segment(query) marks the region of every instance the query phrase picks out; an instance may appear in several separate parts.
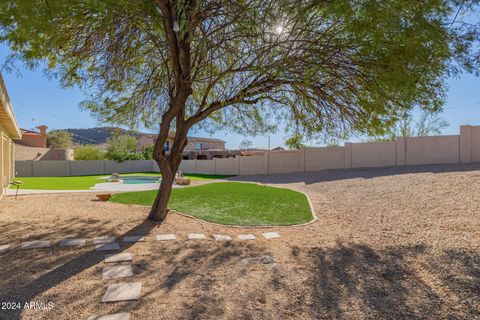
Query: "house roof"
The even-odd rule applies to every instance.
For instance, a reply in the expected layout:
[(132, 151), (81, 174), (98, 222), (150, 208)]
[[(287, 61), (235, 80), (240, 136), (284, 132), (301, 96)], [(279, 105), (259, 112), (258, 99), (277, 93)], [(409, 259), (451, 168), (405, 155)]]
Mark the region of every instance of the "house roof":
[(9, 137), (12, 139), (21, 139), (21, 132), (18, 126), (13, 110), (2, 76), (0, 74), (0, 124), (4, 129)]

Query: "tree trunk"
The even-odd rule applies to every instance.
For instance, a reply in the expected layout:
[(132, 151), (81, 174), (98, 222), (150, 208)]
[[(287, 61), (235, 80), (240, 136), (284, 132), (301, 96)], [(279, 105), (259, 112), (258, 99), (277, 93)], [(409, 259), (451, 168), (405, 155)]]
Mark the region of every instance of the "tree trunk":
[(170, 165), (164, 165), (159, 161), (157, 161), (158, 166), (159, 165), (162, 176), (162, 178), (158, 193), (152, 206), (148, 217), (149, 219), (160, 222), (164, 221), (168, 213), (168, 204), (172, 189), (176, 171), (176, 167), (173, 171)]
[[(148, 218), (154, 221), (163, 222), (168, 214), (168, 205), (176, 173), (181, 162), (183, 151), (187, 143), (187, 130), (180, 128), (176, 133), (172, 148), (167, 158), (163, 153), (155, 159), (161, 171), (162, 178), (159, 190), (150, 211)], [(164, 144), (163, 138), (160, 143)]]

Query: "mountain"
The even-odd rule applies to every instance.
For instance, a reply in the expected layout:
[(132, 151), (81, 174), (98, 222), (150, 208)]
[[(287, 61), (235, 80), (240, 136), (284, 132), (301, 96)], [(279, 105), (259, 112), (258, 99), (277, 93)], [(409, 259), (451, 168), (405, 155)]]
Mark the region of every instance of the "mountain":
[(72, 141), (76, 144), (104, 144), (111, 136), (116, 134), (119, 135), (128, 134), (137, 137), (143, 133), (133, 130), (128, 130), (120, 128), (114, 127), (94, 127), (96, 128), (80, 129), (73, 129), (75, 128), (52, 130), (55, 131), (66, 131), (72, 133)]

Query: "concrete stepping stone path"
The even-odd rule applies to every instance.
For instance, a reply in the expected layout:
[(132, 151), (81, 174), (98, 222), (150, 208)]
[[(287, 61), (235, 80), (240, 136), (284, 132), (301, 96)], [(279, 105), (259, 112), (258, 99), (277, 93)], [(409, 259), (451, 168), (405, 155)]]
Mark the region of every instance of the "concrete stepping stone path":
[(112, 279), (118, 278), (129, 277), (133, 276), (133, 272), (132, 267), (131, 265), (116, 265), (118, 266), (105, 267), (103, 271), (103, 280)]
[(246, 234), (242, 235), (238, 235), (238, 239), (241, 240), (254, 240), (256, 239), (255, 235), (251, 234)]
[(113, 254), (109, 254), (105, 256), (105, 258), (104, 262), (107, 263), (121, 262), (132, 261), (133, 259), (131, 254), (130, 253), (122, 252), (124, 253)]
[(10, 245), (0, 245), (0, 254), (4, 253), (8, 251), (10, 247)]
[(157, 241), (161, 241), (176, 240), (176, 238), (175, 234), (160, 234), (162, 235), (157, 235), (156, 237)]
[(96, 246), (96, 251), (104, 251), (119, 250), (120, 248), (119, 244), (117, 243), (107, 243), (105, 244), (101, 244)]
[(226, 235), (213, 235), (214, 239), (217, 241), (229, 241), (233, 239), (230, 236)]
[(115, 242), (115, 237), (106, 236), (102, 236), (100, 237), (94, 237), (93, 240), (93, 244), (100, 244), (111, 243)]
[(199, 240), (206, 239), (205, 235), (203, 234), (188, 234), (188, 239), (191, 240)]
[(143, 236), (125, 236), (124, 238), (123, 236), (123, 241), (126, 242), (141, 242), (145, 241), (145, 237)]
[(276, 232), (266, 232), (268, 233), (263, 233), (263, 236), (267, 239), (271, 239), (278, 238), (281, 236)]
[(70, 238), (72, 239), (67, 239), (61, 240), (60, 245), (62, 247), (71, 247), (75, 246), (78, 247), (86, 245), (86, 241), (85, 239), (77, 238)]
[(24, 249), (28, 249), (41, 248), (47, 248), (51, 246), (50, 241), (36, 240), (37, 241), (33, 241), (23, 242), (21, 246), (23, 250)]
[(87, 320), (129, 320), (130, 318), (130, 314), (128, 313), (117, 313), (115, 314), (111, 314), (102, 316), (98, 316), (94, 315), (89, 317)]
[(109, 285), (101, 301), (102, 303), (111, 302), (138, 300), (140, 299), (142, 284), (141, 282), (137, 282), (133, 283), (120, 283)]

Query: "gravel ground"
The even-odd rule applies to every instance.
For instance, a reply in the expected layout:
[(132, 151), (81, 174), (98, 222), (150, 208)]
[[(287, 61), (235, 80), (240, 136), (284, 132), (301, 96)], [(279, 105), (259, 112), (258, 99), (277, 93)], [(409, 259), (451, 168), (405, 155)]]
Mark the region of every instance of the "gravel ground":
[[(129, 311), (134, 319), (443, 319), (474, 319), (480, 317), (480, 166), (463, 166), (431, 166), (322, 172), (233, 178), (291, 188), (305, 192), (310, 196), (319, 218), (317, 222), (303, 227), (247, 229), (218, 226), (172, 213), (164, 224), (158, 226), (144, 221), (149, 209), (145, 207), (93, 201), (93, 194), (29, 195), (3, 199), (0, 203), (0, 244), (12, 243), (15, 249), (0, 256), (0, 302), (22, 302), (22, 310), (0, 310), (0, 319), (86, 319), (90, 315)], [(24, 251), (18, 250), (21, 241), (43, 239), (57, 242), (66, 237), (76, 236), (90, 238), (101, 235), (146, 235), (148, 241), (131, 245), (122, 244), (122, 251), (133, 253), (134, 278), (102, 281), (103, 255), (93, 252), (91, 246), (75, 249), (57, 247)], [(101, 304), (100, 299), (109, 283), (138, 281), (143, 282), (142, 299), (136, 302)], [(246, 233), (256, 233), (257, 240), (219, 243), (212, 240), (186, 241), (187, 233), (226, 234), (233, 236)], [(24, 309), (24, 301), (53, 302), (53, 308), (42, 310)], [(154, 234), (176, 233), (178, 238), (176, 242), (154, 242)], [(260, 236), (264, 231), (278, 231), (283, 237), (267, 241)]]

